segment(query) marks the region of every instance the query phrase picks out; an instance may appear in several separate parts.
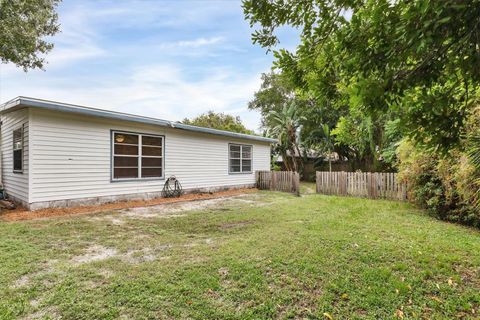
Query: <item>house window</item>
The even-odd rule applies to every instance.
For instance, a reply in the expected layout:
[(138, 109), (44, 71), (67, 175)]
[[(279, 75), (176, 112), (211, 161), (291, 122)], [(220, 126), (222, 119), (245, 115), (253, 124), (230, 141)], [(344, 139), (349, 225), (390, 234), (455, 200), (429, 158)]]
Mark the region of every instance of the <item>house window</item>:
[(112, 176), (113, 180), (152, 178), (163, 178), (163, 136), (117, 132), (112, 132), (113, 146), (113, 157)]
[(23, 137), (23, 127), (20, 128), (13, 131), (13, 171), (16, 172), (22, 172), (23, 170), (23, 144), (24, 146)]
[(229, 173), (252, 173), (252, 147), (253, 146), (249, 145), (229, 144)]

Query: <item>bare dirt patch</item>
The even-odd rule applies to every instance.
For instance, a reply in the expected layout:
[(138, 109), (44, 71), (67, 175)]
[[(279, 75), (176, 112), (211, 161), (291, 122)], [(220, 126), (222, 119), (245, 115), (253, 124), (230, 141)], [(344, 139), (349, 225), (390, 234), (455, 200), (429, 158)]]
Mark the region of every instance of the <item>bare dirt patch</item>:
[(48, 307), (44, 309), (38, 311), (23, 318), (23, 319), (27, 320), (40, 319), (61, 319), (60, 313), (59, 313), (58, 309), (52, 306), (53, 307)]
[(15, 283), (9, 288), (16, 289), (28, 286), (30, 283), (31, 279), (31, 275), (27, 275), (29, 274), (25, 275), (24, 275), (15, 281)]
[(251, 221), (246, 220), (248, 221), (241, 221), (230, 223), (222, 224), (220, 227), (223, 229), (227, 229), (231, 228), (242, 227), (248, 225), (253, 224), (256, 222), (249, 220)]
[[(130, 219), (169, 218), (177, 218), (187, 216), (186, 212), (207, 209), (212, 209), (220, 211), (230, 211), (234, 209), (222, 206), (222, 205), (234, 202), (234, 203), (247, 204), (258, 204), (259, 202), (254, 195), (250, 194), (240, 194), (242, 195), (225, 196), (212, 199), (205, 199), (161, 204), (153, 206), (128, 208), (120, 210), (111, 214), (92, 216), (89, 220), (96, 221), (100, 221), (115, 225), (123, 225)], [(253, 199), (243, 199), (247, 196)]]
[(148, 200), (125, 201), (93, 206), (86, 206), (70, 208), (59, 208), (45, 209), (34, 211), (30, 211), (23, 208), (17, 208), (17, 209), (0, 213), (0, 219), (6, 221), (10, 221), (27, 220), (60, 216), (84, 214), (89, 214), (114, 210), (120, 209), (144, 207), (156, 206), (160, 204), (175, 203), (196, 200), (203, 200), (220, 198), (245, 194), (257, 192), (257, 189), (238, 189), (232, 190), (211, 193), (186, 194), (178, 198), (159, 198)]
[(12, 289), (17, 289), (30, 286), (32, 282), (35, 277), (47, 274), (54, 272), (54, 266), (57, 262), (57, 260), (51, 260), (43, 263), (41, 267), (41, 271), (38, 271), (26, 274), (23, 275), (14, 282), (10, 287)]
[(163, 245), (152, 248), (148, 247), (141, 249), (137, 250), (133, 249), (119, 256), (122, 260), (128, 263), (135, 264), (141, 263), (148, 262), (160, 259), (168, 259), (168, 256), (161, 256), (160, 253), (171, 248), (171, 245)]
[(107, 248), (102, 246), (96, 245), (87, 248), (85, 255), (77, 256), (72, 259), (73, 264), (80, 264), (104, 260), (113, 257), (117, 256), (117, 250), (113, 248)]
[(222, 198), (210, 199), (206, 200), (192, 201), (168, 204), (159, 205), (157, 206), (132, 208), (120, 211), (124, 216), (131, 218), (151, 218), (158, 217), (171, 218), (185, 216), (185, 214), (177, 214), (182, 212), (206, 209), (207, 208), (212, 207), (227, 200), (223, 197)]
[(113, 215), (99, 215), (101, 216), (96, 216), (91, 218), (91, 219), (89, 220), (94, 221), (104, 222), (108, 224), (113, 225), (119, 226), (125, 224), (125, 220), (118, 218)]

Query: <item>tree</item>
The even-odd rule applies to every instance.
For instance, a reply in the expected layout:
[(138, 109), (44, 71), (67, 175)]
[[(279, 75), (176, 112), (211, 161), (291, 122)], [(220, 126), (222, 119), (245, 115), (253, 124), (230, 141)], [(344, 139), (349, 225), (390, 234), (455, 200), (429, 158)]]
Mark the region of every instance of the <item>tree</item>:
[(28, 69), (43, 68), (46, 60), (41, 56), (47, 53), (53, 48), (53, 44), (44, 39), (46, 37), (55, 35), (59, 30), (58, 17), (55, 9), (61, 0), (2, 0), (0, 3), (0, 59), (2, 63), (7, 63), (11, 62), (27, 71)]
[(385, 113), (392, 114), (400, 119), (403, 132), (417, 143), (425, 144), (432, 149), (445, 151), (459, 143), (469, 111), (472, 107), (471, 92), (479, 88), (480, 74), (480, 0), (464, 1), (447, 0), (443, 1), (335, 0), (243, 0), (243, 6), (246, 18), (255, 29), (252, 36), (253, 41), (270, 50), (278, 44), (275, 30), (285, 24), (301, 29), (301, 43), (294, 54), (282, 49), (275, 51), (276, 60), (274, 66), (295, 80), (298, 87), (314, 96), (327, 97), (325, 89), (334, 88), (339, 95), (333, 99), (347, 100), (349, 105), (368, 113), (374, 122)]
[(270, 73), (263, 73), (261, 76), (262, 83), (261, 84), (260, 90), (254, 93), (254, 97), (248, 104), (248, 109), (259, 111), (262, 117), (262, 127), (266, 129), (270, 127), (270, 124), (268, 123), (269, 115), (272, 111), (281, 111), (284, 105), (295, 100), (294, 86), (284, 77), (280, 74), (272, 72)]
[[(322, 95), (313, 96), (307, 92), (306, 93), (292, 81), (290, 75), (277, 72), (270, 72), (272, 73), (262, 74), (262, 83), (260, 89), (254, 94), (254, 98), (249, 103), (249, 108), (253, 110), (258, 110), (262, 116), (262, 127), (269, 130), (276, 125), (271, 123), (272, 117), (269, 115), (273, 112), (281, 112), (286, 104), (294, 104), (301, 112), (302, 116), (299, 120), (299, 125), (302, 129), (299, 137), (302, 142), (302, 146), (307, 149), (319, 149), (319, 144), (311, 136), (318, 136), (318, 128), (325, 124), (330, 127), (334, 127), (341, 116), (346, 113), (348, 109), (343, 101), (340, 107), (332, 103), (338, 103), (338, 100), (330, 99), (331, 96), (338, 94), (331, 86), (325, 94), (326, 98)], [(343, 155), (344, 146), (334, 148), (336, 152)]]
[(202, 114), (191, 120), (185, 118), (181, 123), (197, 126), (210, 128), (229, 131), (234, 132), (248, 134), (254, 134), (253, 131), (246, 128), (239, 117), (235, 117), (224, 113), (216, 113), (213, 111), (209, 111), (206, 113)]
[(327, 124), (323, 124), (317, 129), (312, 131), (310, 138), (312, 144), (318, 144), (319, 148), (323, 153), (327, 153), (328, 157), (329, 167), (329, 171), (332, 172), (332, 164), (331, 159), (334, 152), (335, 144), (335, 138)]
[(465, 137), (466, 149), (466, 153), (472, 165), (476, 169), (472, 173), (473, 178), (472, 185), (472, 189), (476, 189), (474, 196), (474, 205), (480, 214), (480, 98), (479, 103), (476, 109), (472, 115), (469, 128)]
[[(335, 139), (335, 147), (343, 146), (349, 159), (354, 158), (374, 164), (397, 166), (402, 177), (408, 181), (409, 192), (416, 201), (446, 219), (480, 226), (480, 115), (476, 109), (480, 100), (480, 0), (461, 1), (457, 0), (396, 0), (243, 0), (242, 4), (246, 18), (254, 29), (251, 40), (269, 50), (274, 49), (274, 69), (292, 82), (297, 97), (313, 97), (315, 104), (307, 118), (314, 119), (315, 107), (319, 118), (336, 112), (339, 116), (329, 127)], [(279, 48), (276, 30), (287, 25), (300, 30), (300, 43), (294, 52)], [(326, 112), (321, 107), (336, 110)]]
[(300, 122), (302, 117), (298, 108), (294, 103), (290, 103), (284, 105), (280, 111), (275, 110), (270, 113), (268, 121), (272, 125), (267, 134), (278, 139), (278, 145), (277, 147), (282, 156), (286, 167), (288, 171), (292, 171), (299, 172), (299, 168), (303, 164), (296, 159), (301, 157), (298, 138), (298, 131), (300, 127)]

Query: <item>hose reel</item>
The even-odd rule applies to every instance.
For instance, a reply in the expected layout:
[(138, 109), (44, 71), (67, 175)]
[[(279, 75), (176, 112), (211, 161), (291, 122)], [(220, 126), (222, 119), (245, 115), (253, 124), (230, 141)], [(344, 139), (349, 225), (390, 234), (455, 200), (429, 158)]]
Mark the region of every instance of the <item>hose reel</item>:
[(183, 191), (182, 192), (182, 187), (178, 179), (174, 176), (170, 176), (165, 182), (162, 192), (162, 196), (168, 198), (179, 197), (182, 195)]

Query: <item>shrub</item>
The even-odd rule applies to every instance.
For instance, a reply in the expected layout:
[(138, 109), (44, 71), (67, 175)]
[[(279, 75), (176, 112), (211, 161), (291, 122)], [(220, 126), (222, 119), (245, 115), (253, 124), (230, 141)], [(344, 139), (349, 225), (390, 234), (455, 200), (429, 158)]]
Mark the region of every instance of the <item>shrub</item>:
[(445, 155), (441, 156), (433, 152), (414, 145), (408, 141), (403, 141), (398, 149), (399, 165), (399, 173), (401, 178), (408, 183), (408, 190), (410, 199), (427, 210), (432, 214), (442, 219), (480, 227), (480, 209), (474, 205), (479, 186), (477, 177), (479, 173), (465, 153), (459, 148), (451, 151)]

